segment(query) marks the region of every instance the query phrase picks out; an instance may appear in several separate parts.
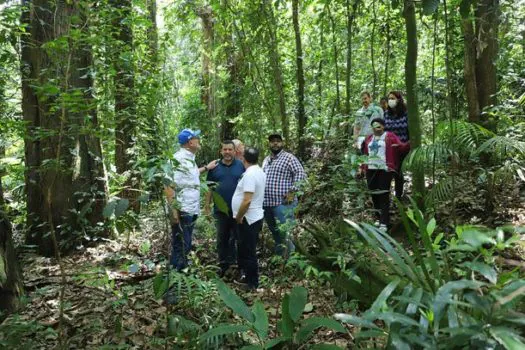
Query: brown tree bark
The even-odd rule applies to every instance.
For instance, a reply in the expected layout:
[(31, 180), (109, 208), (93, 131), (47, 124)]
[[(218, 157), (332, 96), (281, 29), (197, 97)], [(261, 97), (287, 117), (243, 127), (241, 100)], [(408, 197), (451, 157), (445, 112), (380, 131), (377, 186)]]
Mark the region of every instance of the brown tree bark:
[(236, 138), (237, 134), (235, 130), (235, 124), (231, 121), (234, 119), (241, 113), (241, 92), (244, 81), (241, 70), (242, 64), (242, 57), (240, 53), (236, 51), (236, 44), (232, 34), (228, 33), (226, 41), (228, 46), (227, 50), (228, 54), (227, 68), (229, 73), (229, 80), (227, 86), (227, 94), (225, 104), (225, 116), (221, 123), (221, 140), (231, 140)]
[(4, 316), (8, 313), (15, 311), (18, 306), (18, 299), (23, 293), (23, 277), (18, 262), (15, 249), (12, 240), (12, 235), (11, 226), (4, 213), (0, 208), (0, 310)]
[(299, 17), (298, 0), (292, 0), (292, 6), (293, 24), (295, 36), (296, 56), (296, 61), (297, 93), (297, 109), (298, 131), (298, 155), (300, 159), (304, 159), (306, 150), (306, 146), (305, 133), (307, 118), (306, 118), (304, 101), (305, 99), (305, 83), (303, 63), (303, 55), (300, 30)]
[[(404, 4), (403, 15), (405, 19), (405, 23), (407, 44), (407, 49), (405, 61), (405, 79), (407, 94), (408, 120), (411, 149), (415, 149), (421, 146), (422, 135), (417, 94), (417, 61), (418, 53), (417, 30), (417, 26), (415, 10), (415, 4), (414, 0), (404, 0)], [(424, 198), (425, 183), (424, 185), (424, 169), (416, 169), (413, 173), (413, 193), (421, 205)]]
[[(350, 0), (346, 0), (347, 31), (347, 46), (346, 67), (345, 78), (346, 84), (345, 107), (345, 113), (349, 116), (351, 112), (350, 108), (351, 90), (351, 82), (352, 60), (352, 49), (353, 27), (355, 16), (360, 0), (353, 0), (352, 8), (350, 5)], [(350, 133), (350, 127), (348, 131)]]
[(479, 0), (475, 11), (476, 19), (476, 29), (477, 46), (476, 69), (476, 77), (478, 97), (480, 110), (497, 103), (496, 95), (497, 91), (497, 77), (496, 64), (498, 52), (498, 34), (500, 10), (499, 9), (499, 0)]
[(113, 11), (112, 32), (113, 30), (112, 54), (113, 64), (115, 71), (114, 83), (115, 87), (115, 165), (117, 173), (126, 175), (126, 180), (123, 191), (118, 195), (129, 200), (131, 208), (137, 213), (140, 209), (139, 197), (140, 179), (139, 172), (133, 168), (137, 161), (135, 149), (138, 119), (137, 118), (136, 97), (133, 62), (133, 37), (131, 24), (132, 0), (110, 0), (110, 5)]
[[(336, 22), (330, 10), (329, 4), (327, 6), (327, 12), (330, 20), (332, 33), (332, 42), (334, 59), (335, 77), (336, 98), (335, 103), (335, 110), (338, 114), (340, 111), (340, 92), (339, 67), (338, 63), (339, 59), (339, 51), (337, 43), (337, 31)], [(329, 127), (328, 129), (330, 129), (330, 125)], [(333, 117), (333, 112), (332, 115)]]
[(468, 111), (468, 120), (471, 122), (480, 122), (480, 107), (478, 97), (476, 74), (476, 61), (475, 38), (472, 20), (467, 16), (463, 16), (461, 20), (464, 40), (464, 79)]
[(288, 141), (290, 136), (289, 131), (289, 120), (286, 108), (286, 99), (284, 82), (282, 70), (281, 59), (278, 47), (278, 40), (276, 31), (277, 25), (273, 9), (272, 4), (265, 1), (264, 4), (267, 14), (268, 20), (268, 25), (267, 27), (270, 40), (269, 39), (270, 62), (276, 90), (278, 97), (278, 108), (281, 121), (281, 125), (284, 139)]
[[(102, 213), (106, 199), (101, 147), (96, 132), (98, 125), (92, 93), (93, 82), (91, 74), (92, 60), (89, 38), (89, 20), (87, 16), (89, 9), (76, 3), (32, 1), (22, 15), (22, 23), (27, 25), (27, 35), (22, 37), (21, 67), (22, 79), (22, 109), (26, 128), (25, 147), (27, 211), (28, 231), (27, 242), (38, 246), (40, 253), (51, 256), (56, 252), (48, 232), (54, 227), (59, 248), (67, 249), (78, 243), (85, 235), (106, 234), (97, 224), (103, 221)], [(74, 29), (75, 35), (70, 35)]]
[(211, 6), (204, 6), (197, 9), (197, 14), (201, 19), (203, 34), (203, 44), (204, 48), (202, 56), (202, 91), (201, 98), (202, 102), (207, 108), (208, 116), (211, 120), (215, 120), (216, 113), (215, 102), (215, 88), (213, 68), (213, 58), (214, 36), (214, 22), (212, 10)]

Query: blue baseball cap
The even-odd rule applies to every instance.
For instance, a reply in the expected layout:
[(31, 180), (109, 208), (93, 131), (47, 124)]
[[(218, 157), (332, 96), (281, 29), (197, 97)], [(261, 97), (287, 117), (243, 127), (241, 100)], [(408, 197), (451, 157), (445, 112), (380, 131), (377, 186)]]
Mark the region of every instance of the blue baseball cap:
[(188, 129), (183, 129), (178, 135), (178, 141), (181, 145), (185, 144), (193, 138), (198, 138), (201, 132), (200, 130), (192, 131), (194, 130)]

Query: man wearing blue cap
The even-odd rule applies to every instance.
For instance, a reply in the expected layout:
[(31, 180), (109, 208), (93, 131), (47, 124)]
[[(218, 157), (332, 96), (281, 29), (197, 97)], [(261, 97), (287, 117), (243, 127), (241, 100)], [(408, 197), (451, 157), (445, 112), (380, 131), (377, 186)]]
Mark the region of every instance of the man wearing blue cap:
[(200, 148), (200, 130), (183, 129), (178, 136), (178, 141), (181, 146), (180, 150), (175, 153), (174, 157), (178, 164), (175, 168), (171, 185), (166, 187), (165, 190), (170, 210), (170, 218), (172, 226), (172, 252), (170, 260), (171, 265), (179, 271), (183, 269), (187, 266), (187, 255), (192, 246), (192, 234), (195, 222), (200, 212), (200, 180), (199, 175), (204, 172), (213, 169), (216, 165), (216, 161), (212, 161), (208, 165), (199, 168), (195, 161), (195, 155)]

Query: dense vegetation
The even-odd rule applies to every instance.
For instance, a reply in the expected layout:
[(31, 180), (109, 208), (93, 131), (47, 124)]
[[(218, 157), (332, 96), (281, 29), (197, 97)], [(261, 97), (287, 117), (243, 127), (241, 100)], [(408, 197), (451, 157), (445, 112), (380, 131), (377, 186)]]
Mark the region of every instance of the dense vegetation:
[[(170, 1), (141, 0), (61, 1), (0, 1), (0, 337), (0, 348), (241, 348), (332, 349), (340, 348), (519, 349), (525, 347), (524, 263), (525, 183), (525, 2), (508, 0), (356, 0), (256, 1), (222, 0)], [(297, 226), (291, 228), (298, 251), (286, 261), (270, 255), (269, 235), (265, 229), (259, 243), (263, 293), (241, 294), (217, 278), (214, 226), (209, 217), (201, 216), (197, 223), (197, 243), (188, 275), (167, 270), (170, 235), (162, 188), (170, 173), (179, 130), (188, 127), (201, 130), (203, 146), (196, 159), (202, 166), (217, 157), (220, 140), (237, 138), (266, 152), (269, 133), (281, 132), (288, 148), (302, 160), (309, 178), (301, 189)], [(365, 182), (355, 175), (364, 159), (351, 147), (353, 121), (365, 89), (378, 101), (392, 90), (402, 91), (408, 105), (411, 151), (403, 165), (409, 179), (409, 197), (397, 202), (390, 235), (371, 226), (369, 195)], [(175, 304), (163, 304), (163, 294), (170, 288), (178, 291)]]

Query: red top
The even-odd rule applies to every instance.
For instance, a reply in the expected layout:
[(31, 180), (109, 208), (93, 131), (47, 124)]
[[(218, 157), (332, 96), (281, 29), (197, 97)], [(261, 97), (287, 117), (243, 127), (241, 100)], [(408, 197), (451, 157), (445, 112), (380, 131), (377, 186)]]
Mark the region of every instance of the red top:
[[(410, 144), (401, 142), (400, 139), (392, 132), (386, 131), (385, 144), (385, 152), (386, 164), (389, 171), (398, 171), (400, 164), (400, 159), (402, 155), (410, 151)], [(362, 144), (361, 150), (364, 155), (369, 155), (369, 151), (368, 146), (373, 140), (374, 136), (373, 134), (368, 136)], [(363, 163), (363, 169), (367, 171), (367, 165)], [(400, 145), (394, 147), (395, 144)]]

